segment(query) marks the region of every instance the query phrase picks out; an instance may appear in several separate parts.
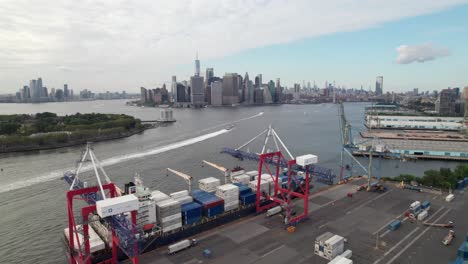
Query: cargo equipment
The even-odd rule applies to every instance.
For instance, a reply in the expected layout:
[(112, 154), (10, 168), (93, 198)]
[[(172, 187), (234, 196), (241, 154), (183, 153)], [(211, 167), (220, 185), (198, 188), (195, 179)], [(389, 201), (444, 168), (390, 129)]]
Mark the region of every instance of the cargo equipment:
[(426, 226), (437, 227), (448, 228), (452, 228), (454, 227), (454, 223), (451, 221), (447, 222), (449, 223), (432, 223), (424, 222), (423, 224)]
[(197, 244), (197, 240), (195, 239), (190, 239), (192, 240), (186, 239), (184, 240), (183, 240), (168, 246), (168, 254), (174, 254), (178, 252), (196, 245)]
[(451, 244), (453, 240), (453, 239), (455, 236), (455, 232), (453, 230), (449, 230), (448, 234), (446, 235), (442, 241), (443, 244), (447, 246)]

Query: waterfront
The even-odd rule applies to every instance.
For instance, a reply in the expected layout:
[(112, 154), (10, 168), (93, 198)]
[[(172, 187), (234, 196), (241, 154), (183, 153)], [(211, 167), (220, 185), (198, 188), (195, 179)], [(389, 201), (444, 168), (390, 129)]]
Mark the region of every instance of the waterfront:
[[(318, 154), (320, 165), (331, 168), (338, 174), (340, 144), (339, 136), (337, 106), (332, 104), (294, 105), (224, 108), (184, 109), (174, 109), (174, 117), (179, 121), (131, 137), (108, 142), (94, 144), (96, 154), (107, 165), (106, 169), (111, 178), (119, 185), (132, 179), (135, 172), (139, 173), (148, 187), (171, 192), (186, 188), (185, 183), (177, 177), (166, 176), (165, 169), (169, 167), (191, 174), (196, 180), (209, 176), (222, 176), (217, 170), (200, 166), (201, 159), (205, 159), (229, 167), (239, 164), (235, 159), (218, 153), (223, 146), (236, 147), (243, 143), (263, 130), (271, 123), (295, 155), (309, 153)], [(0, 155), (0, 178), (2, 185), (0, 192), (0, 235), (5, 243), (0, 244), (0, 263), (60, 263), (64, 261), (61, 239), (62, 231), (66, 224), (65, 192), (68, 186), (59, 179), (64, 169), (73, 167), (81, 152), (82, 147), (70, 147), (61, 149)], [(48, 111), (63, 115), (79, 112), (84, 113), (124, 113), (145, 120), (153, 119), (159, 115), (159, 108), (142, 108), (125, 106), (125, 101), (119, 101), (103, 101), (37, 104), (0, 104), (0, 114), (33, 113)], [(422, 161), (401, 163), (397, 161), (384, 161), (382, 165), (383, 171), (382, 176), (393, 176), (403, 173), (422, 174), (423, 170), (442, 167), (455, 167), (459, 162)], [(347, 118), (356, 127), (363, 128), (363, 116), (365, 104), (345, 104)], [(219, 132), (230, 123), (236, 124), (233, 130), (223, 133)], [(256, 164), (248, 162), (240, 163), (249, 169), (255, 169)], [(180, 145), (173, 144), (190, 138), (198, 138)], [(160, 148), (169, 144), (171, 148)]]

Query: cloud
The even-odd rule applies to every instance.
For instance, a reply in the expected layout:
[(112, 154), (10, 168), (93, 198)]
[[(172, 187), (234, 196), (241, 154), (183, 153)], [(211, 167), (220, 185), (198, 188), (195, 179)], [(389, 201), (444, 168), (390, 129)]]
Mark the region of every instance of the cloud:
[(440, 57), (449, 56), (450, 52), (448, 49), (435, 47), (430, 44), (421, 44), (419, 45), (402, 45), (396, 48), (398, 55), (396, 61), (399, 64), (409, 64), (415, 62), (423, 63), (427, 61), (433, 60)]
[[(249, 49), (295, 41), (338, 32), (355, 31), (377, 26), (390, 21), (440, 11), (461, 4), (467, 0), (446, 0), (442, 1), (422, 0), (376, 0), (372, 1), (346, 0), (323, 1), (315, 0), (154, 0), (129, 1), (125, 0), (65, 0), (52, 2), (48, 0), (2, 0), (0, 11), (0, 59), (3, 67), (11, 69), (0, 81), (0, 86), (20, 87), (23, 82), (20, 78), (32, 78), (40, 75), (50, 82), (62, 80), (63, 71), (56, 65), (66, 65), (74, 71), (67, 73), (67, 82), (82, 87), (86, 86), (119, 89), (169, 81), (172, 74), (181, 74), (172, 71), (177, 65), (190, 63), (198, 50), (201, 60), (223, 57)], [(84, 74), (96, 74), (91, 78), (83, 78)], [(21, 75), (16, 69), (22, 69)]]

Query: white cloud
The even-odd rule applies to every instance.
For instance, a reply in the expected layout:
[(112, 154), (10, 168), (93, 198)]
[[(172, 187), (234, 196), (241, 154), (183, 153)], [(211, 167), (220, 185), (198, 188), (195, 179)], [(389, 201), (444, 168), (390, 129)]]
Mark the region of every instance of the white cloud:
[(423, 63), (427, 61), (433, 60), (440, 57), (449, 56), (450, 54), (449, 50), (444, 48), (439, 48), (435, 47), (430, 44), (421, 44), (419, 45), (402, 45), (396, 48), (398, 54), (396, 62), (400, 64), (409, 64), (415, 62)]
[[(349, 0), (322, 1), (316, 0), (142, 0), (138, 1), (118, 0), (85, 0), (81, 1), (67, 0), (58, 1), (42, 0), (3, 0), (0, 9), (0, 67), (8, 73), (0, 76), (0, 89), (19, 87), (29, 79), (39, 76), (57, 86), (65, 82), (84, 88), (120, 89), (154, 84), (169, 80), (173, 73), (170, 68), (182, 63), (191, 63), (197, 50), (202, 60), (230, 55), (248, 49), (289, 42), (336, 32), (353, 31), (376, 26), (389, 21), (439, 11), (459, 4), (467, 0), (446, 0), (442, 1), (422, 0), (375, 0), (371, 1)], [(74, 71), (67, 72), (66, 81), (62, 69), (56, 65), (64, 65)]]

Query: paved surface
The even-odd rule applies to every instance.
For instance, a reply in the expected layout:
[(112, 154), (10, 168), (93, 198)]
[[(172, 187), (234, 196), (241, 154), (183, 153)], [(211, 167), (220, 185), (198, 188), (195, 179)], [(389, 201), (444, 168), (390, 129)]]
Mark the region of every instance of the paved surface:
[[(140, 263), (168, 264), (189, 263), (310, 263), (325, 264), (329, 261), (313, 254), (314, 238), (328, 231), (348, 238), (344, 249), (352, 249), (354, 263), (363, 264), (419, 263), (434, 264), (448, 263), (455, 258), (457, 248), (461, 244), (468, 229), (467, 195), (459, 194), (452, 203), (444, 202), (444, 196), (425, 193), (418, 193), (408, 190), (403, 190), (392, 187), (384, 194), (361, 192), (355, 193), (352, 198), (346, 197), (347, 192), (355, 191), (357, 183), (343, 185), (318, 193), (311, 197), (311, 209), (310, 218), (297, 226), (296, 232), (288, 233), (282, 224), (279, 215), (268, 218), (262, 215), (241, 220), (195, 236), (200, 241), (197, 246), (170, 256), (166, 254), (166, 247), (153, 251), (140, 257)], [(432, 203), (428, 220), (440, 222), (454, 221), (457, 236), (451, 246), (443, 246), (441, 241), (448, 231), (447, 229), (427, 227), (418, 222), (413, 223), (404, 217), (403, 213), (414, 200), (428, 200)], [(397, 231), (387, 231), (386, 225), (395, 218), (405, 220)], [(210, 249), (213, 255), (210, 259), (202, 257), (202, 249)], [(379, 235), (378, 248), (376, 249), (377, 235)]]

